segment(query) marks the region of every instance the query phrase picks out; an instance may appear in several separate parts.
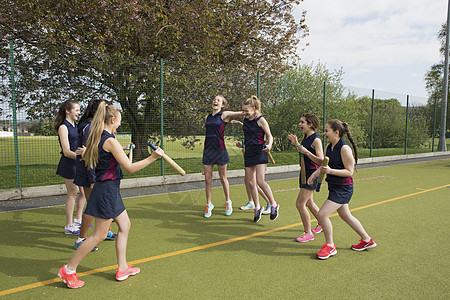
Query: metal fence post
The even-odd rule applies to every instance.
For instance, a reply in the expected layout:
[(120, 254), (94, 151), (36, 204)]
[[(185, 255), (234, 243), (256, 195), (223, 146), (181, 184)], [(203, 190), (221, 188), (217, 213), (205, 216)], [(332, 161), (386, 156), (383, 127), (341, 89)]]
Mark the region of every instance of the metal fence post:
[(407, 142), (408, 126), (408, 120), (409, 104), (409, 95), (407, 95), (407, 100), (406, 113), (406, 117), (405, 134), (405, 141), (404, 154), (408, 153), (407, 152)]
[(435, 137), (436, 127), (436, 120), (437, 104), (437, 99), (435, 99), (434, 104), (434, 112), (433, 125), (432, 142), (432, 151), (430, 152), (434, 152)]
[(372, 103), (371, 120), (371, 127), (370, 144), (370, 153), (369, 157), (372, 158), (373, 142), (374, 123), (374, 103), (375, 91), (376, 90), (372, 89)]
[[(160, 58), (160, 131), (161, 129), (160, 137), (161, 141), (160, 145), (161, 149), (164, 149), (164, 114), (163, 97), (164, 93), (163, 84), (163, 60), (164, 59)], [(161, 159), (161, 176), (164, 176), (164, 161), (165, 160)]]
[(15, 76), (14, 63), (14, 57), (13, 42), (11, 39), (10, 44), (10, 56), (11, 76), (11, 80), (10, 78), (11, 86), (12, 103), (13, 125), (14, 143), (15, 157), (16, 171), (16, 175), (17, 187), (21, 189), (20, 167), (19, 161), (18, 142), (17, 125), (16, 106), (15, 83), (14, 74)]
[[(326, 82), (324, 82), (323, 85), (323, 123), (322, 132), (324, 132), (324, 130), (326, 123)], [(325, 136), (323, 133), (323, 151), (325, 152), (325, 145), (326, 141)]]

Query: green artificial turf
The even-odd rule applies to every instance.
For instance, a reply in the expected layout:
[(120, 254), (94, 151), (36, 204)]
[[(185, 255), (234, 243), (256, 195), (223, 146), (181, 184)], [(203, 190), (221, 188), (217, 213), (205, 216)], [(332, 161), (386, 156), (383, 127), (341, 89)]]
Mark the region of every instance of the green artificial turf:
[[(425, 299), (447, 299), (450, 292), (448, 277), (450, 269), (448, 246), (450, 183), (450, 158), (430, 161), (359, 170), (355, 175), (355, 191), (349, 207), (377, 243), (376, 248), (361, 252), (352, 251), (349, 246), (358, 242), (359, 236), (337, 216), (331, 217), (338, 254), (324, 261), (317, 259), (315, 255), (325, 243), (323, 233), (316, 235), (315, 240), (307, 243), (293, 242), (303, 229), (294, 203), (298, 193), (298, 179), (288, 179), (269, 182), (280, 207), (280, 217), (272, 222), (267, 215), (257, 224), (252, 222), (252, 212), (237, 209), (247, 201), (244, 185), (230, 186), (235, 211), (228, 217), (224, 215), (224, 198), (222, 188), (213, 188), (213, 202), (216, 206), (210, 219), (204, 219), (203, 212), (205, 203), (204, 190), (123, 199), (132, 223), (128, 244), (128, 260), (141, 268), (141, 273), (122, 282), (116, 282), (114, 277), (116, 260), (114, 242), (105, 241), (100, 244), (98, 252), (90, 253), (77, 268), (79, 273), (90, 271), (94, 273), (79, 277), (87, 283), (83, 288), (69, 291), (61, 281), (54, 280), (58, 270), (73, 254), (74, 237), (64, 235), (64, 207), (57, 207), (0, 213), (2, 233), (0, 252), (0, 295), (8, 294), (4, 299), (29, 299), (41, 297), (56, 299), (257, 299)], [(315, 201), (320, 207), (327, 197), (326, 184), (322, 184), (321, 192), (313, 194)], [(28, 285), (44, 282), (44, 286), (34, 287)], [(97, 270), (106, 267), (106, 271)]]

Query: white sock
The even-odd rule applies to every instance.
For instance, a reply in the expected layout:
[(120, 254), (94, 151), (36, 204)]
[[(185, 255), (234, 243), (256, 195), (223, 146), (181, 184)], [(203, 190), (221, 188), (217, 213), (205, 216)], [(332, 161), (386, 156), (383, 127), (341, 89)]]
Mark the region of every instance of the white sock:
[(67, 267), (67, 265), (65, 265), (65, 270), (67, 274), (72, 274), (77, 272), (75, 271), (70, 271)]
[(85, 240), (85, 238), (81, 238), (79, 237), (76, 242), (77, 243), (79, 243)]
[(363, 239), (364, 242), (368, 242), (372, 239), (369, 237), (369, 239), (365, 240), (367, 239)]
[(327, 246), (334, 247), (334, 244), (328, 244), (327, 242)]

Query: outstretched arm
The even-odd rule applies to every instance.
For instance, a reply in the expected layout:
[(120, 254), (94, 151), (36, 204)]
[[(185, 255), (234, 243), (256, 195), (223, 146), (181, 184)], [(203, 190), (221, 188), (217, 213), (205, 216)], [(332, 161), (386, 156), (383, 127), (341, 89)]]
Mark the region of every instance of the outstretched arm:
[(105, 141), (103, 148), (104, 150), (110, 152), (118, 162), (126, 171), (130, 173), (134, 173), (142, 169), (155, 161), (163, 155), (164, 151), (158, 147), (150, 156), (144, 159), (134, 163), (132, 163), (126, 155), (120, 144), (115, 138), (110, 138)]

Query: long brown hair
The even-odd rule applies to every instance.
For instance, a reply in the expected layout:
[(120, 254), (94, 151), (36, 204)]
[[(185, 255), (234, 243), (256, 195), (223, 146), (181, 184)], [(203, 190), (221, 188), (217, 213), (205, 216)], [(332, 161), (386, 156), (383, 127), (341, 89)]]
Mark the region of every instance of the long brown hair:
[(358, 154), (356, 144), (350, 131), (348, 124), (339, 120), (335, 119), (331, 120), (326, 123), (335, 131), (339, 131), (339, 137), (342, 138), (344, 134), (347, 134), (347, 136), (349, 140), (352, 145), (354, 154), (355, 161), (355, 165), (357, 163), (358, 159)]
[(120, 111), (120, 110), (112, 105), (108, 105), (103, 101), (99, 103), (99, 104), (91, 123), (90, 130), (85, 152), (84, 151), (83, 159), (85, 163), (90, 169), (94, 168), (98, 163), (98, 158), (99, 150), (98, 148), (102, 134), (106, 123), (107, 125), (112, 117), (116, 117)]
[(75, 106), (73, 105), (78, 104), (78, 101), (74, 100), (66, 100), (59, 106), (58, 111), (55, 118), (54, 127), (57, 132), (59, 128), (63, 122), (66, 118), (66, 111), (70, 111)]
[[(316, 131), (319, 126), (319, 121), (316, 115), (312, 114), (302, 114), (301, 117), (305, 118), (306, 123), (309, 125), (310, 125), (314, 132)], [(303, 143), (303, 141), (307, 138), (306, 133), (303, 138), (301, 143)]]
[(262, 112), (261, 109), (261, 101), (256, 97), (258, 96), (253, 95), (249, 98), (248, 98), (242, 102), (242, 105), (247, 105), (252, 107), (260, 112)]

